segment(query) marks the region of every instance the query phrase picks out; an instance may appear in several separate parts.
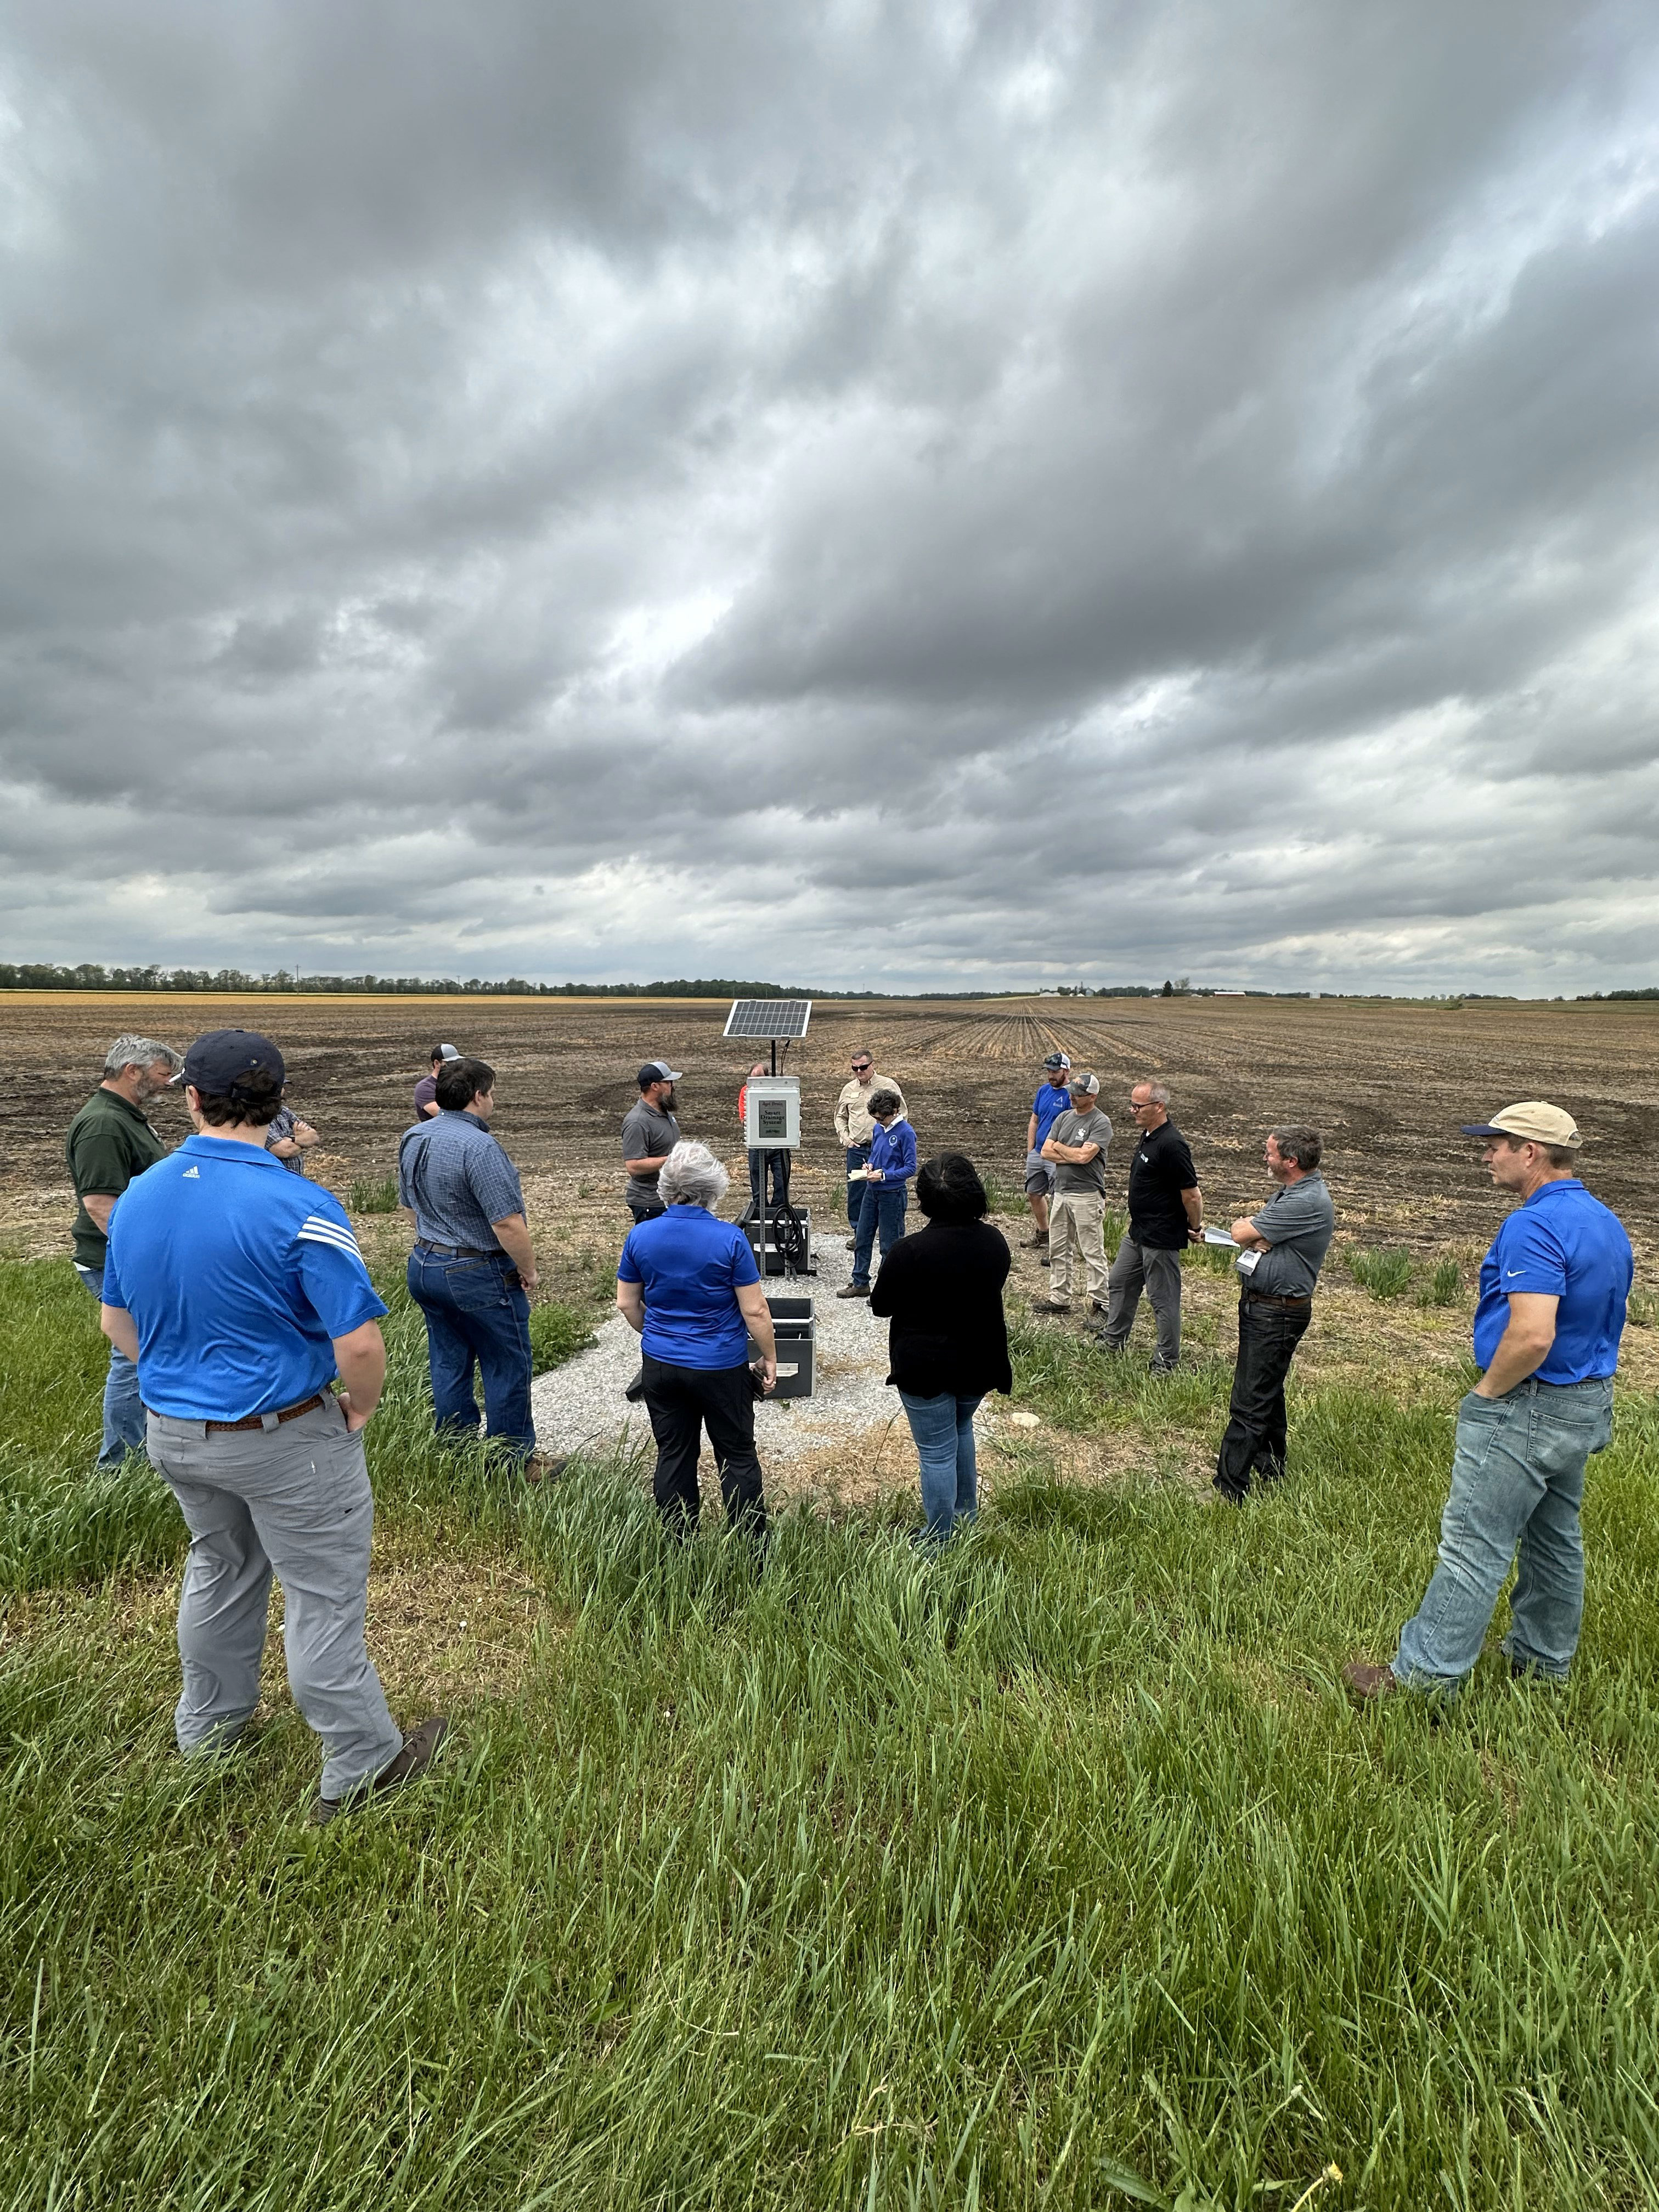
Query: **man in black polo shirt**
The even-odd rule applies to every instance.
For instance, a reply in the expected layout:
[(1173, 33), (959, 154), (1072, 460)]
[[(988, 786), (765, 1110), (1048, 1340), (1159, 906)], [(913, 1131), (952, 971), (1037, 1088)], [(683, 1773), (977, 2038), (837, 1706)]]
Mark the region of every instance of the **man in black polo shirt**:
[(1178, 1363), (1181, 1335), (1181, 1250), (1200, 1233), (1202, 1198), (1188, 1141), (1168, 1115), (1169, 1092), (1162, 1084), (1146, 1081), (1134, 1086), (1129, 1103), (1139, 1133), (1128, 1176), (1128, 1226), (1108, 1276), (1108, 1316), (1097, 1339), (1108, 1352), (1125, 1351), (1144, 1288), (1157, 1322), (1157, 1348), (1149, 1367), (1154, 1374), (1171, 1371)]
[[(79, 1277), (94, 1298), (100, 1301), (112, 1208), (132, 1180), (166, 1156), (167, 1147), (149, 1121), (144, 1107), (165, 1093), (183, 1061), (174, 1048), (146, 1036), (125, 1032), (109, 1048), (101, 1082), (75, 1117), (67, 1133), (65, 1155), (78, 1206), (72, 1230), (74, 1262)], [(112, 1344), (103, 1401), (102, 1436), (98, 1467), (108, 1470), (120, 1466), (127, 1452), (145, 1450), (145, 1419), (136, 1365)]]

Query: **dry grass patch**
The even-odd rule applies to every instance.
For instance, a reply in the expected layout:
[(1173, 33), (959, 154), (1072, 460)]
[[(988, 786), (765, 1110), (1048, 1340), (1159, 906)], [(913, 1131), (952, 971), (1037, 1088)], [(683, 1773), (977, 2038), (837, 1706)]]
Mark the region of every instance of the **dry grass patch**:
[[(421, 1698), (470, 1701), (516, 1694), (541, 1646), (564, 1633), (568, 1623), (516, 1563), (505, 1558), (416, 1557), (378, 1543), (368, 1583), (368, 1646), (394, 1708)], [(0, 1601), (0, 1650), (68, 1639), (91, 1661), (106, 1662), (141, 1644), (152, 1647), (172, 1688), (177, 1674), (174, 1631), (179, 1582), (172, 1575), (118, 1583), (95, 1591), (52, 1588)], [(284, 1612), (280, 1585), (273, 1589), (260, 1717), (289, 1705), (279, 1638)]]

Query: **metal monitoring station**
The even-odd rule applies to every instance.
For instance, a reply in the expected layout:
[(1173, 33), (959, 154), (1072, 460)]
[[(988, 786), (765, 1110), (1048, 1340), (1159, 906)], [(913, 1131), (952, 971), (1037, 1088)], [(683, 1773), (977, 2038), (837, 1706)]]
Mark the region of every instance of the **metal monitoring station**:
[[(805, 1037), (811, 1019), (811, 1000), (781, 999), (734, 1000), (724, 1033), (726, 1038), (769, 1042), (772, 1072), (749, 1080), (744, 1098), (744, 1139), (750, 1152), (791, 1153), (801, 1146), (799, 1079), (780, 1072), (780, 1048)], [(758, 1220), (748, 1221), (748, 1233), (763, 1281), (774, 1274), (787, 1280), (815, 1273), (811, 1258), (810, 1209), (794, 1207), (787, 1202), (787, 1161), (781, 1178), (784, 1201), (775, 1207), (768, 1202), (772, 1180), (763, 1166)], [(778, 1359), (777, 1398), (807, 1397), (814, 1391), (815, 1313), (811, 1296), (767, 1290), (767, 1299), (773, 1316)], [(758, 1347), (750, 1340), (750, 1358), (758, 1357)]]

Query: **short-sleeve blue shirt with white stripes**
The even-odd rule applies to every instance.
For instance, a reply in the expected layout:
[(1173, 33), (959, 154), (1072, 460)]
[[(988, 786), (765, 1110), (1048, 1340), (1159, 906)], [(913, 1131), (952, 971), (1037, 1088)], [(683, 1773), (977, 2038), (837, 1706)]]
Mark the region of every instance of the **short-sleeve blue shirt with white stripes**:
[(331, 1341), (388, 1311), (373, 1288), (344, 1210), (328, 1191), (289, 1175), (277, 1158), (246, 1142), (198, 1133), (127, 1187), (111, 1217), (102, 1302), (130, 1312), (137, 1333), (140, 1390), (149, 1409), (183, 1419), (233, 1420), (284, 1408), (323, 1390), (337, 1371)]

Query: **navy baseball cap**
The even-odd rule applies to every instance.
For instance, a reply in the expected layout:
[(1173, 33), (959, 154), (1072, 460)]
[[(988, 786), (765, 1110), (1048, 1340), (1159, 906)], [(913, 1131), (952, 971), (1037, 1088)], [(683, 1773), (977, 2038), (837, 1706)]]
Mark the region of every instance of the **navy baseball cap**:
[(1055, 1051), (1048, 1055), (1043, 1063), (1045, 1068), (1069, 1070), (1071, 1063), (1068, 1056), (1062, 1052)]
[(285, 1066), (279, 1050), (270, 1040), (260, 1033), (233, 1028), (208, 1033), (196, 1039), (186, 1051), (182, 1069), (172, 1080), (175, 1083), (186, 1083), (210, 1097), (225, 1097), (239, 1079), (255, 1073), (269, 1077), (280, 1085), (285, 1082)]
[(673, 1070), (665, 1060), (653, 1060), (641, 1065), (638, 1072), (638, 1087), (642, 1090), (659, 1081), (676, 1081), (681, 1079), (683, 1072)]

